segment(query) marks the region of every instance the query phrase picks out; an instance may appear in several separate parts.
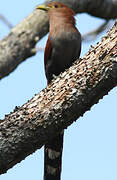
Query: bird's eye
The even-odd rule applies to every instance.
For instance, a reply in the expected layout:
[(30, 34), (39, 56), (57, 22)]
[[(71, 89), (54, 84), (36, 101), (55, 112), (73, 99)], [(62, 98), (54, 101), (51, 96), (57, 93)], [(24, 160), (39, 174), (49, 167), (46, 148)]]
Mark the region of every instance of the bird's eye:
[(58, 8), (58, 5), (54, 4), (56, 5), (53, 7)]

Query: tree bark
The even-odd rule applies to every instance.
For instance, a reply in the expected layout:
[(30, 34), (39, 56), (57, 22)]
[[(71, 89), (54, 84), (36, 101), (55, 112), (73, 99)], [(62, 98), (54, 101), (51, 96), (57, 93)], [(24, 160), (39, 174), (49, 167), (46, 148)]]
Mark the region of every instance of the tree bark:
[[(31, 14), (15, 27), (13, 28), (7, 37), (0, 42), (0, 79), (6, 76), (14, 70), (18, 65), (29, 57), (33, 56), (36, 52), (35, 46), (38, 40), (40, 40), (48, 31), (48, 20), (47, 15), (42, 11), (36, 10), (31, 13)], [(117, 18), (117, 0), (97, 0), (59, 0), (62, 2), (66, 4), (67, 3), (70, 7), (74, 9), (76, 13), (86, 12), (94, 16), (106, 19), (112, 19)]]
[(34, 97), (21, 107), (16, 107), (14, 111), (10, 114), (5, 117), (4, 121), (0, 123), (0, 174), (4, 173), (10, 168), (22, 160), (27, 156), (43, 146), (47, 141), (57, 135), (61, 130), (66, 128), (74, 121), (81, 116), (87, 111), (95, 104), (114, 87), (116, 86), (117, 82), (117, 22), (106, 36), (102, 38), (101, 42), (96, 45), (96, 47), (92, 47), (89, 52), (85, 55), (83, 59), (77, 60), (72, 67), (67, 70), (58, 77), (54, 79), (50, 85), (45, 89), (40, 92), (41, 93), (34, 96)]
[(36, 53), (36, 49), (34, 49), (35, 45), (37, 42), (39, 40), (47, 33), (48, 29), (48, 19), (46, 13), (45, 13), (42, 11), (35, 11), (15, 27), (13, 28), (7, 37), (0, 42), (0, 79), (4, 77), (14, 70), (20, 63), (29, 57), (34, 55)]

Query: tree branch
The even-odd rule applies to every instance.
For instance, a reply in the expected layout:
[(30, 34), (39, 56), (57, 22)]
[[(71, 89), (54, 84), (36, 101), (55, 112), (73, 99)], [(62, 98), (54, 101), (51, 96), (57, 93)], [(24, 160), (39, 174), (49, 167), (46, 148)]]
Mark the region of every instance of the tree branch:
[(82, 36), (82, 41), (86, 41), (86, 42), (94, 40), (97, 36), (98, 35), (104, 31), (109, 25), (109, 21), (106, 21), (103, 23), (97, 28), (91, 31), (86, 33), (83, 35)]
[(10, 29), (13, 28), (13, 25), (5, 18), (6, 17), (1, 14), (0, 15), (0, 18), (5, 25)]
[(4, 77), (14, 70), (20, 63), (29, 57), (34, 55), (36, 52), (35, 45), (39, 39), (40, 40), (48, 31), (48, 19), (46, 13), (45, 13), (42, 11), (33, 11), (32, 14), (31, 14), (15, 27), (13, 28), (8, 36), (0, 42), (0, 79)]
[[(11, 30), (10, 34), (4, 39), (0, 42), (0, 79), (6, 76), (10, 73), (22, 62), (29, 57), (33, 56), (36, 52), (35, 46), (38, 40), (40, 40), (48, 31), (48, 19), (46, 15), (43, 11), (37, 11), (33, 12), (19, 24)], [(117, 6), (117, 0), (116, 1), (108, 0), (79, 0), (60, 0), (61, 2), (66, 3), (72, 8), (74, 9), (76, 13), (87, 12), (92, 15), (103, 18), (107, 19), (116, 18), (117, 16), (117, 10), (116, 12)]]
[(82, 60), (77, 60), (72, 67), (63, 73), (57, 78), (53, 80), (51, 84), (45, 89), (35, 96), (29, 101), (21, 107), (16, 107), (13, 113), (6, 115), (4, 121), (0, 125), (0, 174), (4, 173), (10, 168), (22, 160), (27, 156), (43, 146), (47, 141), (59, 133), (63, 129), (70, 125), (74, 121), (81, 116), (88, 110), (96, 103), (114, 87), (116, 86), (117, 82), (117, 22), (109, 32), (96, 47), (92, 47), (90, 51), (86, 54)]
[[(69, 0), (56, 0), (62, 2), (66, 4), (70, 7), (77, 13), (81, 13), (85, 12), (93, 16), (106, 19), (106, 20), (109, 19), (113, 19), (117, 18), (117, 0), (71, 0), (73, 1)], [(46, 0), (48, 1), (46, 2), (50, 1), (50, 0)], [(53, 1), (55, 0), (51, 0), (52, 1)]]

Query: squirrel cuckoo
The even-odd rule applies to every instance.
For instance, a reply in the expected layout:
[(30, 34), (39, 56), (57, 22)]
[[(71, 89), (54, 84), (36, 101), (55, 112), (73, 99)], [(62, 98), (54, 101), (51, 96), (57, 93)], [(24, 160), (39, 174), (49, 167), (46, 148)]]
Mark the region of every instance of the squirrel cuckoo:
[[(53, 2), (46, 4), (37, 6), (36, 9), (46, 10), (49, 18), (49, 34), (45, 50), (44, 56), (45, 72), (47, 80), (48, 85), (49, 84), (53, 78), (53, 76), (58, 76), (60, 73), (65, 71), (65, 69), (69, 68), (75, 60), (79, 58), (81, 50), (81, 36), (79, 32), (75, 26), (74, 11), (65, 5), (59, 2)], [(60, 180), (62, 159), (63, 139), (63, 133), (62, 131), (59, 135), (48, 141), (44, 148), (44, 180)]]

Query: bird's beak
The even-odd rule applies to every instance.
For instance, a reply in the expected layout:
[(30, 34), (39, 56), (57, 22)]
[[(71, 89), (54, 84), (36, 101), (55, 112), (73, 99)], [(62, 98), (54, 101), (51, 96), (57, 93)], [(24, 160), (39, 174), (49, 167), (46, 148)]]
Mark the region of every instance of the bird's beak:
[(51, 8), (49, 7), (48, 6), (43, 4), (44, 5), (40, 5), (36, 7), (36, 9), (40, 9), (46, 11), (47, 11)]

